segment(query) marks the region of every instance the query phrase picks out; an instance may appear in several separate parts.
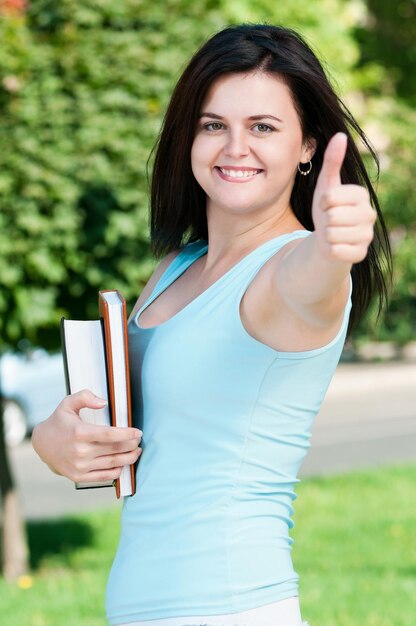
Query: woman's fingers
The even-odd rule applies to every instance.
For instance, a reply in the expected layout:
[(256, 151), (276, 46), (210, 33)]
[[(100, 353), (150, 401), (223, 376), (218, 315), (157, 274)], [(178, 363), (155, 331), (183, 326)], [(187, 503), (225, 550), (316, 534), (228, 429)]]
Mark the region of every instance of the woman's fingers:
[(114, 480), (120, 477), (122, 467), (118, 467), (113, 469), (92, 471), (88, 473), (77, 476), (71, 477), (71, 480), (78, 483), (103, 482)]
[(134, 428), (118, 428), (79, 423), (76, 428), (73, 445), (70, 470), (73, 474), (71, 478), (77, 482), (89, 482), (91, 472), (103, 470), (107, 471), (135, 463), (143, 450), (139, 447), (141, 439), (141, 431)]
[[(95, 442), (74, 442), (72, 454), (74, 461), (91, 462), (95, 459), (102, 457), (117, 456), (125, 454), (134, 453), (139, 449), (140, 441), (137, 439), (131, 439), (127, 441), (108, 443), (103, 444)], [(116, 466), (117, 464), (112, 465)]]
[(349, 205), (344, 205), (328, 209), (325, 214), (325, 226), (354, 226), (358, 224), (365, 223), (372, 225), (375, 223), (377, 215), (375, 210), (367, 207), (365, 211), (365, 215), (363, 215), (363, 210), (361, 206)]
[(136, 451), (139, 447), (141, 443), (141, 438), (135, 438), (124, 441), (111, 442), (107, 443), (102, 443), (96, 442), (94, 445), (93, 452), (95, 457), (100, 456), (112, 454), (121, 454)]
[(86, 459), (78, 458), (74, 463), (72, 479), (77, 482), (90, 482), (92, 474), (98, 472), (113, 472), (117, 473), (124, 466), (134, 464), (138, 459), (142, 452), (142, 448), (136, 448), (136, 450), (120, 454), (103, 455), (92, 459)]
[(80, 421), (77, 425), (75, 436), (78, 441), (93, 442), (110, 445), (131, 440), (141, 440), (142, 435), (142, 431), (136, 428), (128, 427), (117, 427), (97, 425), (86, 423)]
[(342, 244), (361, 245), (362, 242), (371, 241), (373, 233), (371, 226), (352, 226), (348, 227), (328, 226), (326, 229), (326, 239), (328, 243), (333, 244), (341, 243)]
[(344, 184), (332, 188), (323, 193), (321, 199), (322, 203), (326, 210), (332, 207), (336, 207), (342, 205), (360, 205), (369, 204), (370, 199), (368, 191), (366, 188), (358, 185), (348, 184)]
[(134, 451), (122, 454), (105, 455), (98, 457), (94, 460), (94, 470), (109, 469), (130, 465), (136, 462), (140, 456), (142, 452), (142, 448), (138, 448)]

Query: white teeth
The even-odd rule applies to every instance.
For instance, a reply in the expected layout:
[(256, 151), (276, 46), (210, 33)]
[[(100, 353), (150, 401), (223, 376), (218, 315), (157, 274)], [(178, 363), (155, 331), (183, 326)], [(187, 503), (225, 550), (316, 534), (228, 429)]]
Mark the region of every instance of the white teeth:
[(249, 171), (245, 170), (246, 171), (240, 170), (228, 170), (223, 168), (219, 168), (222, 173), (227, 176), (235, 178), (246, 178), (251, 177), (255, 175), (260, 171), (258, 170), (253, 170)]

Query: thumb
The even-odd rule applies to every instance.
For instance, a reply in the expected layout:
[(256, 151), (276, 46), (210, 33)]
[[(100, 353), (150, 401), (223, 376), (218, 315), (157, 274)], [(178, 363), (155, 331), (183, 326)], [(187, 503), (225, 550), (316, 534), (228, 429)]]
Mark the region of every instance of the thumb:
[(338, 131), (330, 140), (325, 151), (321, 170), (316, 184), (322, 189), (324, 189), (341, 184), (341, 170), (348, 144), (348, 138), (346, 134)]
[(67, 396), (63, 401), (72, 410), (77, 412), (83, 408), (89, 408), (98, 409), (102, 408), (107, 405), (107, 401), (97, 396), (89, 390), (85, 389)]

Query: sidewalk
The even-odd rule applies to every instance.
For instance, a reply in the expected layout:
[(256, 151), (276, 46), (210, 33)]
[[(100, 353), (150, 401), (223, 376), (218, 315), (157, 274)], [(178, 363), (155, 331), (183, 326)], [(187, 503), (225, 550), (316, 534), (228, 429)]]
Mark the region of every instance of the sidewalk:
[(369, 392), (374, 393), (378, 391), (383, 394), (388, 390), (399, 390), (408, 391), (413, 387), (415, 391), (415, 402), (416, 400), (416, 361), (397, 361), (379, 362), (373, 363), (369, 362), (349, 363), (343, 363), (339, 364), (328, 391), (328, 396), (335, 398), (349, 393), (360, 394)]
[(301, 469), (300, 476), (331, 474), (380, 465), (408, 462), (416, 462), (416, 361), (402, 362), (392, 361), (385, 363), (343, 363), (339, 365), (312, 430), (312, 446)]

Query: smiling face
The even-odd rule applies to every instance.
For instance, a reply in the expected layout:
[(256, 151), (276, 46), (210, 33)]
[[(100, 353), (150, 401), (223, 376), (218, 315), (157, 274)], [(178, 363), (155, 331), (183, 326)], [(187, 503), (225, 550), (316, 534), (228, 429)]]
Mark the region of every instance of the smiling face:
[(213, 84), (203, 104), (191, 152), (192, 171), (196, 179), (207, 195), (207, 213), (216, 210), (230, 214), (249, 214), (255, 212), (259, 219), (278, 216), (289, 209), (291, 193), (299, 162), (306, 162), (312, 157), (314, 150), (312, 145), (303, 141), (300, 122), (287, 85), (276, 77), (260, 72), (252, 72), (248, 74), (233, 74), (222, 77)]

